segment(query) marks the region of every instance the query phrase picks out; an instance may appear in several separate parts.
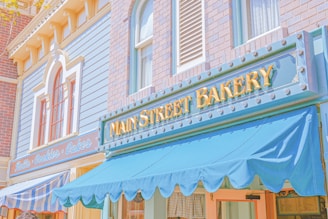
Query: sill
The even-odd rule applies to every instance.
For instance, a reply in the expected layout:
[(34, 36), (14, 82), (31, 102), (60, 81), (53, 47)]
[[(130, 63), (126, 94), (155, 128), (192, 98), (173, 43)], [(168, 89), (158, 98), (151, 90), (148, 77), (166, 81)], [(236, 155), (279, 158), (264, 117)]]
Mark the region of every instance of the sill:
[(151, 85), (150, 85), (148, 86), (147, 86), (137, 90), (134, 92), (130, 94), (129, 93), (129, 97), (138, 97), (143, 95), (144, 94), (150, 95), (151, 94), (155, 92), (155, 87)]
[[(260, 39), (271, 35), (271, 43), (274, 42), (275, 42), (285, 37), (287, 37), (288, 33), (287, 28), (281, 27), (283, 26), (279, 26), (275, 28), (259, 35), (249, 39), (245, 42), (241, 43), (240, 45), (236, 45), (235, 48), (241, 47), (250, 44), (254, 44), (255, 46), (256, 41)], [(253, 48), (251, 49), (255, 50), (257, 49)]]
[(58, 143), (71, 138), (77, 136), (78, 136), (79, 133), (77, 132), (73, 132), (75, 133), (72, 133), (63, 137), (52, 141), (47, 143), (47, 144), (42, 145), (38, 146), (34, 146), (33, 148), (28, 151), (28, 153), (32, 153), (43, 149)]

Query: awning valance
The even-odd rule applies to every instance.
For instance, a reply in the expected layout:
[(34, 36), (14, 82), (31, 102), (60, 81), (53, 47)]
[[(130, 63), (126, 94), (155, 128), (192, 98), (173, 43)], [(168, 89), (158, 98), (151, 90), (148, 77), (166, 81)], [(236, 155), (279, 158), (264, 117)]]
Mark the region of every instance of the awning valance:
[(107, 193), (113, 202), (117, 202), (123, 191), (127, 200), (132, 200), (139, 190), (145, 199), (150, 199), (154, 193), (155, 189), (158, 188), (163, 197), (169, 197), (174, 190), (175, 186), (179, 185), (182, 193), (187, 196), (193, 193), (200, 180), (209, 193), (218, 190), (223, 181), (224, 177), (228, 177), (233, 188), (245, 188), (253, 181), (254, 176), (258, 175), (263, 183), (270, 191), (277, 192), (281, 190), (285, 181), (289, 180), (296, 192), (301, 196), (325, 195), (324, 182), (324, 173), (321, 164), (317, 114), (315, 106), (298, 110), (283, 114), (196, 136), (150, 148), (112, 157), (94, 169), (65, 186), (54, 191), (54, 198), (58, 198), (63, 205), (68, 206), (74, 205), (80, 200), (86, 205), (101, 204)]
[(34, 179), (11, 185), (0, 190), (0, 206), (5, 206), (9, 208), (15, 208), (20, 209), (23, 211), (47, 212), (66, 211), (66, 209), (57, 201), (53, 203), (51, 200), (52, 196), (53, 189), (61, 187), (69, 181), (69, 172), (68, 171), (42, 177)]

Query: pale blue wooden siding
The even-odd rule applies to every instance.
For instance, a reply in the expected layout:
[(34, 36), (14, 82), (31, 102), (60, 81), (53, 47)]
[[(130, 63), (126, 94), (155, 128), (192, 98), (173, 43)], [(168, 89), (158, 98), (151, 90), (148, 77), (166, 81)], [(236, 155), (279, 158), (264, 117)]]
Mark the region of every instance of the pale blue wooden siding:
[(80, 56), (84, 56), (84, 63), (82, 77), (82, 89), (80, 107), (80, 116), (79, 131), (81, 134), (98, 128), (99, 117), (105, 115), (107, 112), (108, 77), (109, 71), (109, 48), (110, 14), (105, 16), (76, 39), (64, 50), (68, 52), (71, 59)]
[[(105, 115), (107, 112), (108, 76), (109, 68), (109, 42), (110, 20), (110, 14), (108, 14), (74, 40), (65, 48), (62, 49), (67, 52), (71, 61), (78, 56), (84, 56), (84, 61), (82, 73), (82, 84), (80, 98), (80, 110), (79, 133), (81, 134), (98, 129), (98, 125), (99, 117)], [(21, 103), (21, 107), (19, 119), (17, 140), (16, 159), (25, 156), (29, 150), (32, 121), (34, 94), (32, 89), (41, 82), (45, 69), (46, 64), (24, 79), (23, 84)]]
[(28, 76), (23, 80), (22, 87), (21, 102), (21, 106), (18, 124), (17, 146), (16, 151), (16, 157), (21, 157), (27, 154), (30, 146), (30, 141), (32, 121), (33, 107), (34, 95), (33, 88), (42, 82), (43, 72), (44, 74), (45, 65), (44, 65), (38, 69), (33, 73)]

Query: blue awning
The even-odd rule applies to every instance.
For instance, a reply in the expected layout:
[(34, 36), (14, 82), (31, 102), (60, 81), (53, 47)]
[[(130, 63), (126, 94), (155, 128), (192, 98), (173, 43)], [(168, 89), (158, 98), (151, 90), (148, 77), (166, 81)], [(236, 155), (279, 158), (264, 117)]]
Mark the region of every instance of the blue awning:
[(51, 201), (52, 197), (51, 196), (53, 189), (60, 187), (67, 183), (69, 180), (69, 172), (65, 171), (66, 172), (62, 172), (46, 176), (34, 179), (11, 185), (0, 190), (0, 206), (5, 206), (9, 208), (14, 208), (19, 209), (23, 211), (48, 212), (66, 211), (66, 210), (58, 201), (54, 202)]
[(230, 182), (234, 188), (245, 188), (252, 182), (255, 175), (259, 176), (263, 184), (271, 191), (278, 192), (282, 189), (284, 183), (287, 179), (300, 196), (325, 195), (324, 182), (324, 176), (320, 156), (320, 147), (317, 114), (315, 106), (303, 109), (279, 115), (200, 135), (138, 151), (113, 157), (89, 172), (70, 183), (54, 191), (54, 197), (59, 199), (62, 204), (69, 206), (76, 204), (80, 199), (85, 205), (102, 204), (107, 193), (113, 202), (117, 202), (122, 192), (128, 200), (132, 200), (139, 190), (145, 199), (150, 199), (154, 193), (155, 189), (158, 188), (163, 197), (169, 197), (174, 190), (175, 186), (179, 185), (182, 193), (187, 196), (193, 193), (200, 181), (208, 192), (213, 192), (219, 189), (225, 177), (229, 178)]

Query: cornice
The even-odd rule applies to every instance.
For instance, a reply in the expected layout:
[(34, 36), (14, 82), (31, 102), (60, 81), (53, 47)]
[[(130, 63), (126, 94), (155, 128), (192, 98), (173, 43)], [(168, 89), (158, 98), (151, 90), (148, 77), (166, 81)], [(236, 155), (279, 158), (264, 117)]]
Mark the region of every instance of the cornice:
[(68, 0), (53, 0), (48, 3), (50, 6), (50, 8), (44, 9), (39, 12), (30, 22), (24, 29), (24, 30), (20, 32), (14, 40), (7, 46), (7, 50), (9, 51), (9, 57), (13, 57), (17, 51), (21, 49), (27, 42), (32, 36), (36, 36), (36, 35), (42, 26), (43, 27), (45, 23), (49, 22), (50, 18), (59, 11)]

